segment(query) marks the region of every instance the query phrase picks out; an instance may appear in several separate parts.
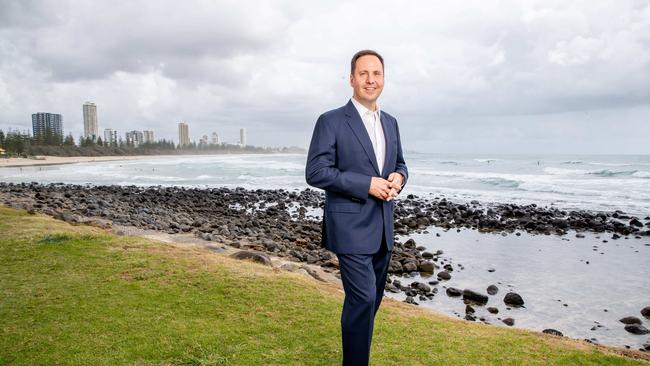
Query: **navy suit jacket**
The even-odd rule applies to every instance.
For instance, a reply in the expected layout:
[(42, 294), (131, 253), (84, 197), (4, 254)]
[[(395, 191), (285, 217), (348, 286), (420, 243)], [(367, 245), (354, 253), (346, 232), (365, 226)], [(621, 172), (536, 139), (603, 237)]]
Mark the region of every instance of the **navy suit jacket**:
[(308, 154), (305, 174), (307, 183), (312, 186), (324, 189), (326, 194), (323, 221), (323, 246), (337, 254), (373, 254), (379, 250), (384, 233), (389, 251), (392, 250), (394, 237), (393, 230), (393, 219), (394, 201), (385, 202), (368, 194), (371, 178), (380, 176), (386, 179), (391, 172), (399, 172), (407, 182), (408, 172), (403, 156), (398, 126), (396, 119), (382, 110), (380, 118), (384, 133), (386, 144), (384, 166), (380, 173), (370, 138), (358, 112), (350, 100), (345, 106), (326, 112), (317, 119)]

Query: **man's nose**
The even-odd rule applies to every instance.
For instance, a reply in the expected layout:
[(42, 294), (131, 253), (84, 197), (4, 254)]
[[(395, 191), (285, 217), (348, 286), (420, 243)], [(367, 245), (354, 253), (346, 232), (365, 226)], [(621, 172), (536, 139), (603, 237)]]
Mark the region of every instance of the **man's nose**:
[(366, 80), (366, 83), (369, 84), (374, 84), (376, 80), (375, 75), (374, 77), (371, 73)]

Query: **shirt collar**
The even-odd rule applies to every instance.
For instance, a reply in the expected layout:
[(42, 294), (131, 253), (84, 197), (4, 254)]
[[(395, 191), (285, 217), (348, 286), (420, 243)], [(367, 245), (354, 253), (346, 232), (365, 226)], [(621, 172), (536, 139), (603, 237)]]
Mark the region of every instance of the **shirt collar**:
[(367, 113), (376, 114), (378, 117), (380, 114), (380, 107), (378, 103), (377, 105), (376, 112), (372, 112), (362, 104), (359, 102), (353, 97), (351, 97), (351, 100), (353, 104), (362, 118), (363, 120), (363, 116)]

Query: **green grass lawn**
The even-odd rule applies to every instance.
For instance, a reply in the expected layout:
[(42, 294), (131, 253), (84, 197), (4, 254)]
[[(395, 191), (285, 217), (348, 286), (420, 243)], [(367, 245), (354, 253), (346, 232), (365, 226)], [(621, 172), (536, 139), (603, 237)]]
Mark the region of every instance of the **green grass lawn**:
[[(74, 226), (39, 215), (33, 216), (22, 211), (0, 207), (0, 365), (124, 365), (337, 365), (340, 361), (340, 314), (343, 295), (334, 286), (319, 283), (299, 275), (232, 259), (197, 248), (182, 248), (145, 239), (116, 236), (90, 226)], [(648, 363), (616, 354), (602, 347), (527, 331), (466, 322), (439, 315), (402, 303), (386, 300), (378, 314), (372, 352), (372, 365), (631, 365)]]

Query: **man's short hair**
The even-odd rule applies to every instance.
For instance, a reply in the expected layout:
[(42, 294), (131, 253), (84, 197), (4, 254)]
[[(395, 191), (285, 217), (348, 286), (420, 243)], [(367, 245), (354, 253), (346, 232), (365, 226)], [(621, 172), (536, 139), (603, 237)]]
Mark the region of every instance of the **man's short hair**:
[(351, 75), (355, 75), (354, 74), (356, 67), (356, 63), (359, 58), (363, 56), (369, 55), (376, 56), (380, 61), (382, 65), (382, 71), (384, 67), (384, 62), (383, 58), (380, 54), (373, 50), (362, 50), (354, 54), (351, 61)]

